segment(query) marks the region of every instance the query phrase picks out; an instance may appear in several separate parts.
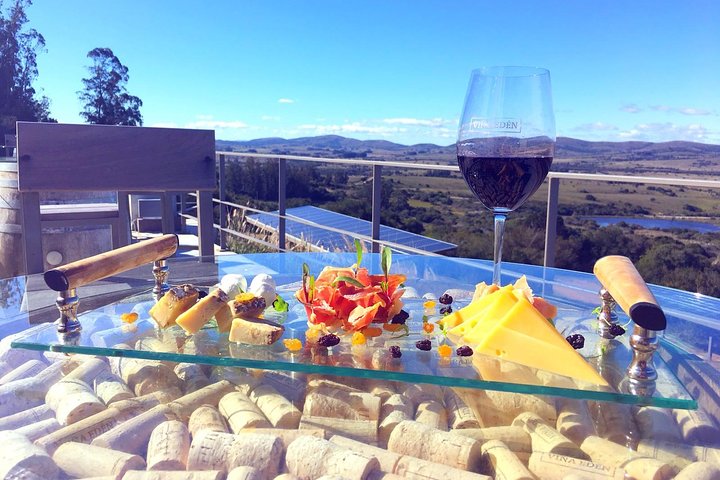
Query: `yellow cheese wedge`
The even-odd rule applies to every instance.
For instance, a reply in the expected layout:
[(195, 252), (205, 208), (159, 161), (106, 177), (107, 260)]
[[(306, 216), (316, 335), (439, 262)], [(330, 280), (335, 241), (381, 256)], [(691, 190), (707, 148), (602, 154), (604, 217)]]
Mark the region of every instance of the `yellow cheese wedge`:
[(489, 329), (480, 342), (473, 347), (475, 352), (496, 357), (523, 365), (547, 371), (597, 385), (609, 385), (570, 345), (554, 327), (534, 309), (530, 303), (523, 299), (517, 302), (502, 319)]
[(504, 317), (508, 312), (519, 300), (517, 296), (513, 294), (512, 288), (506, 290), (502, 289), (491, 296), (496, 298), (492, 304), (479, 316), (477, 321), (468, 329), (462, 330), (465, 332), (462, 337), (464, 343), (471, 344), (478, 344), (494, 324)]
[(197, 333), (202, 327), (206, 323), (211, 319), (222, 306), (227, 306), (228, 297), (222, 290), (217, 289), (200, 300), (187, 310), (178, 316), (175, 323), (188, 333), (191, 334)]
[(471, 330), (483, 316), (486, 309), (492, 305), (502, 295), (501, 292), (506, 293), (512, 291), (512, 286), (508, 285), (491, 294), (474, 301), (467, 306), (455, 311), (443, 319), (442, 323), (451, 335), (458, 338), (461, 337)]
[(154, 319), (161, 328), (165, 328), (175, 324), (177, 317), (196, 303), (200, 292), (193, 286), (189, 284), (183, 284), (183, 285), (172, 287), (165, 294), (149, 311), (150, 316)]
[(215, 314), (215, 318), (217, 323), (218, 331), (222, 333), (229, 332), (231, 328), (233, 318), (233, 314), (230, 306), (227, 302), (225, 305), (221, 306), (219, 310)]

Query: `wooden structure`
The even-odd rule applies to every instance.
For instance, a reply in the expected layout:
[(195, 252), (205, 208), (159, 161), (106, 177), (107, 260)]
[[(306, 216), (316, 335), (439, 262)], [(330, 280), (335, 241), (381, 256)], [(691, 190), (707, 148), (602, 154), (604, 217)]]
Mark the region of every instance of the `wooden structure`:
[[(163, 219), (163, 233), (173, 233), (173, 212), (170, 199), (177, 192), (198, 192), (198, 220), (199, 254), (204, 257), (214, 254), (214, 236), (212, 194), (215, 188), (214, 131), (204, 130), (17, 122), (18, 187), (22, 201), (22, 220), (26, 270), (28, 274), (43, 272), (42, 227), (77, 225), (112, 225), (113, 249), (128, 244), (130, 239), (128, 201), (128, 192), (161, 192), (164, 198)], [(40, 191), (117, 191), (118, 205), (100, 208), (84, 205), (53, 206), (40, 204)]]

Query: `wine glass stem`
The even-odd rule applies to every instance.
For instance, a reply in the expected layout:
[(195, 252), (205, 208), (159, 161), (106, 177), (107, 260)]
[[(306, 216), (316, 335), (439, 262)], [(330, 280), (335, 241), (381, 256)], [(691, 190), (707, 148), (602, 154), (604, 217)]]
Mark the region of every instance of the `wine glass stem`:
[(500, 286), (501, 277), (501, 273), (502, 251), (504, 231), (506, 216), (505, 214), (495, 213), (494, 216), (494, 257), (493, 280), (493, 284)]

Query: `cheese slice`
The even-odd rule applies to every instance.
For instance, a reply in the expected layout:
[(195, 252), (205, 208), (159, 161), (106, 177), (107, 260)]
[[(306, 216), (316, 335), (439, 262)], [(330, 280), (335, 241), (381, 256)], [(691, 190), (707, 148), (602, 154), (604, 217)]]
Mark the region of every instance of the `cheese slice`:
[(216, 313), (221, 307), (226, 306), (228, 299), (227, 295), (220, 289), (213, 290), (213, 292), (201, 299), (187, 310), (179, 315), (176, 319), (176, 324), (182, 328), (189, 334), (197, 333)]
[(467, 306), (454, 312), (446, 317), (443, 322), (444, 326), (449, 329), (448, 333), (451, 339), (459, 339), (473, 328), (484, 316), (486, 311), (498, 301), (507, 293), (512, 291), (512, 286), (507, 286), (493, 293), (471, 303)]
[(609, 385), (582, 356), (578, 354), (560, 333), (525, 300), (521, 299), (512, 307), (502, 319), (489, 328), (480, 342), (472, 348), (478, 353), (493, 356), (520, 364), (554, 373), (597, 385)]
[(471, 344), (479, 343), (489, 330), (493, 326), (504, 317), (519, 300), (517, 296), (513, 294), (512, 288), (505, 290), (500, 290), (491, 296), (496, 296), (495, 301), (484, 311), (478, 317), (476, 322), (465, 329), (462, 338), (464, 343)]

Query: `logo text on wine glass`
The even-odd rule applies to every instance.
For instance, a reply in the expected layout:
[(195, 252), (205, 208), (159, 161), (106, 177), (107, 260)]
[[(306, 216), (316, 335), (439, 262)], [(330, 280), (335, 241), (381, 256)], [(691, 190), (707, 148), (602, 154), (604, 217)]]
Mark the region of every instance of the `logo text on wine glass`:
[(464, 130), (469, 131), (499, 132), (512, 133), (520, 133), (522, 130), (522, 120), (510, 118), (473, 118), (464, 126)]

